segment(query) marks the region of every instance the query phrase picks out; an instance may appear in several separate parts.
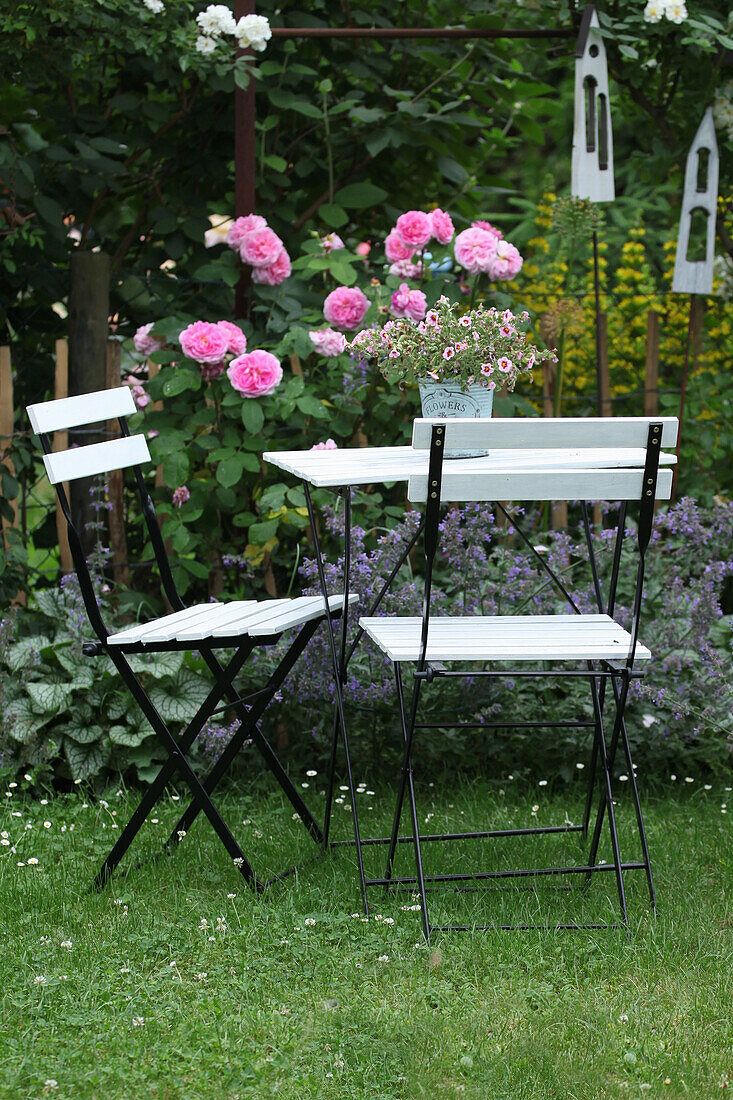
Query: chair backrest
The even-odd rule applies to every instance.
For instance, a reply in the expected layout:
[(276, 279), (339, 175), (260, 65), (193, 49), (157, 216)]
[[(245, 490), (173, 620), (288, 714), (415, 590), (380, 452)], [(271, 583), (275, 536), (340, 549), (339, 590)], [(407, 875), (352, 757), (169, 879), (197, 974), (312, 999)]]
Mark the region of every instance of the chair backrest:
[[(587, 508), (587, 501), (621, 500), (622, 512), (618, 525), (608, 603), (609, 612), (614, 604), (624, 534), (626, 501), (639, 502), (638, 560), (627, 668), (633, 668), (638, 631), (644, 576), (644, 559), (651, 533), (655, 501), (671, 497), (673, 454), (662, 455), (661, 446), (673, 447), (677, 442), (678, 422), (675, 417), (641, 417), (637, 418), (457, 419), (415, 420), (412, 447), (429, 452), (428, 471), (409, 477), (408, 500), (426, 504), (424, 532), (426, 572), (421, 649), (419, 667), (424, 666), (429, 626), (433, 567), (438, 544), (440, 509), (442, 503), (477, 501), (581, 501), (600, 612), (601, 597), (592, 550)], [(546, 562), (537, 555), (541, 564), (576, 611), (580, 610)], [(450, 460), (449, 450), (479, 450), (485, 457)], [(660, 460), (668, 465), (660, 470)]]
[[(417, 450), (430, 450), (434, 425), (444, 426), (443, 450), (481, 450), (490, 452), (486, 462), (476, 463), (462, 459), (442, 464), (440, 496), (441, 502), (490, 500), (555, 501), (642, 500), (650, 426), (659, 425), (658, 447), (675, 447), (679, 422), (674, 416), (625, 418), (421, 419), (414, 421), (412, 446)], [(428, 501), (428, 472), (412, 475), (408, 485), (408, 500), (417, 503)], [(666, 466), (655, 475), (654, 500), (670, 499), (673, 472)], [(674, 455), (662, 455), (661, 463), (674, 464)]]
[[(124, 387), (30, 405), (27, 410), (32, 428), (42, 441), (52, 433), (112, 419), (124, 418), (135, 413), (136, 409), (130, 388)], [(137, 465), (151, 460), (145, 437), (124, 435), (120, 438), (83, 446), (76, 446), (54, 453), (44, 445), (44, 462), (49, 480), (54, 485), (63, 482)]]
[[(64, 486), (64, 482), (133, 467), (143, 512), (166, 595), (175, 609), (181, 609), (183, 605), (174, 583), (153, 503), (147, 490), (139, 465), (151, 460), (146, 438), (142, 435), (130, 435), (125, 418), (137, 412), (129, 386), (122, 387), (30, 405), (27, 410), (33, 431), (39, 436), (44, 453), (44, 463), (49, 480), (55, 487), (68, 526), (69, 544), (86, 609), (92, 626), (100, 638), (105, 638), (109, 633), (101, 617), (94, 593), (89, 567), (85, 557), (79, 532), (74, 525)], [(52, 452), (52, 433), (118, 419), (121, 437), (81, 446), (72, 446), (62, 451)]]

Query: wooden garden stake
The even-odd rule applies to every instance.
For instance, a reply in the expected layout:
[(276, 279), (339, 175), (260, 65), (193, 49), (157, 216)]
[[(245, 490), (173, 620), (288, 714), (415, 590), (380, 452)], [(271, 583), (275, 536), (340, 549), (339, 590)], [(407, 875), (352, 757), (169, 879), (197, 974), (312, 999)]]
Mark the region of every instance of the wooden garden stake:
[[(68, 342), (62, 338), (55, 342), (54, 399), (58, 400), (68, 397)], [(68, 539), (68, 526), (57, 497), (56, 504), (56, 527), (59, 546), (59, 559), (61, 571), (65, 573), (72, 572), (74, 567)], [(53, 452), (66, 450), (68, 446), (68, 431), (56, 431), (53, 437)], [(63, 484), (65, 494), (69, 499), (69, 482)]]
[[(14, 468), (11, 456), (14, 430), (14, 403), (12, 369), (11, 352), (9, 346), (0, 346), (0, 450), (3, 455), (5, 464), (10, 474), (14, 476)], [(8, 502), (14, 515), (12, 522), (2, 518), (2, 525), (4, 545), (7, 547), (6, 531), (8, 527), (18, 527), (18, 502), (16, 498)]]
[(656, 311), (650, 310), (647, 315), (646, 362), (645, 378), (644, 411), (644, 416), (656, 416), (658, 412), (658, 389), (659, 381), (658, 377), (659, 363), (659, 316)]

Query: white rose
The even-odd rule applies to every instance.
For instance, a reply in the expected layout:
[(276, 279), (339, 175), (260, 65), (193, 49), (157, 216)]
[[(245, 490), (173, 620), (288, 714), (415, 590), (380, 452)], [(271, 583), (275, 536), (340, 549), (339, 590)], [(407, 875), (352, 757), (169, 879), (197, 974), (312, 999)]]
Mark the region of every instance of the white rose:
[(205, 11), (198, 14), (196, 22), (204, 36), (216, 36), (220, 34), (234, 34), (236, 25), (234, 17), (231, 11), (226, 5), (220, 4), (208, 5)]

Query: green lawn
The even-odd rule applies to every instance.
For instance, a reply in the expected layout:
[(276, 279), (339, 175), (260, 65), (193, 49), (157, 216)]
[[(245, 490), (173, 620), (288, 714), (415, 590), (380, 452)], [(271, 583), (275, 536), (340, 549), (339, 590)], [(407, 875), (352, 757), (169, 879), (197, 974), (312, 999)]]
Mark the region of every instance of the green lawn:
[[(383, 895), (374, 889), (372, 919), (361, 920), (352, 851), (306, 862), (299, 874), (257, 899), (245, 886), (204, 820), (196, 823), (177, 854), (117, 876), (102, 895), (89, 891), (91, 877), (136, 799), (111, 791), (104, 805), (76, 796), (31, 803), (15, 789), (2, 805), (0, 871), (3, 942), (0, 982), (4, 1036), (0, 1045), (0, 1097), (151, 1098), (171, 1100), (243, 1097), (522, 1100), (651, 1096), (712, 1098), (733, 1087), (733, 940), (728, 893), (733, 883), (733, 800), (724, 788), (676, 782), (663, 791), (643, 793), (659, 899), (658, 916), (650, 916), (643, 873), (628, 874), (632, 938), (613, 931), (438, 934), (427, 950), (410, 894)], [(507, 781), (505, 788), (429, 788), (419, 807), (431, 830), (474, 824), (559, 823), (579, 812), (581, 789), (524, 788)], [(602, 920), (616, 913), (613, 875), (597, 875), (588, 894), (499, 890), (437, 898), (434, 918), (559, 920), (571, 912)], [(279, 797), (264, 787), (248, 798), (229, 792), (220, 804), (255, 862), (273, 867), (311, 849)], [(527, 866), (539, 859), (583, 859), (577, 841), (567, 837), (535, 843), (513, 838), (490, 854)], [(137, 841), (135, 855), (155, 852), (184, 802), (168, 795)], [(366, 828), (382, 830), (389, 814), (389, 794), (378, 787), (359, 796)], [(619, 797), (623, 858), (637, 858), (626, 786)], [(455, 853), (462, 867), (490, 855), (485, 840)], [(349, 817), (345, 802), (337, 805), (337, 834), (347, 836)], [(429, 867), (445, 867), (448, 853), (430, 851)], [(302, 778), (317, 801), (321, 780)], [(408, 874), (410, 850), (400, 856)]]

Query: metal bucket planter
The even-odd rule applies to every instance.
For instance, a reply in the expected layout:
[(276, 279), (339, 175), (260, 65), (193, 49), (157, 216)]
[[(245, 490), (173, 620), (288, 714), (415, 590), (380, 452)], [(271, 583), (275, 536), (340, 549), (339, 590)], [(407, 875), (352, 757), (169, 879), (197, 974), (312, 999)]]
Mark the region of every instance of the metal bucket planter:
[[(492, 414), (494, 390), (482, 385), (472, 384), (464, 391), (459, 384), (418, 381), (423, 416), (429, 418), (490, 418)], [(479, 457), (489, 454), (487, 450), (446, 450), (445, 457), (449, 459)]]

